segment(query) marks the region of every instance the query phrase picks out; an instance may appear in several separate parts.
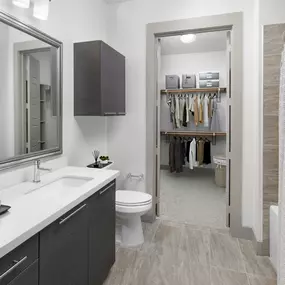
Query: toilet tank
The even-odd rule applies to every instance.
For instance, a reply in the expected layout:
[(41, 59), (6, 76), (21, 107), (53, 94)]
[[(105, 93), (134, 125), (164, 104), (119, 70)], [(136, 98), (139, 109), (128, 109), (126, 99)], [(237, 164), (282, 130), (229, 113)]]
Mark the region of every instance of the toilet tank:
[(278, 234), (279, 230), (278, 223), (279, 225), (278, 212), (278, 206), (271, 206), (270, 209), (270, 259), (272, 264), (276, 271), (277, 273), (278, 249)]

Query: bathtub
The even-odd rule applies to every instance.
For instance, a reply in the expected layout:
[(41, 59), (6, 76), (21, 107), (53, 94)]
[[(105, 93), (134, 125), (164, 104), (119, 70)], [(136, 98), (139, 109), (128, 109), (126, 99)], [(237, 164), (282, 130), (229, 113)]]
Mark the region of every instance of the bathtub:
[(276, 271), (277, 271), (278, 253), (278, 235), (279, 229), (278, 224), (279, 226), (278, 211), (278, 206), (271, 206), (270, 209), (270, 259), (272, 264)]

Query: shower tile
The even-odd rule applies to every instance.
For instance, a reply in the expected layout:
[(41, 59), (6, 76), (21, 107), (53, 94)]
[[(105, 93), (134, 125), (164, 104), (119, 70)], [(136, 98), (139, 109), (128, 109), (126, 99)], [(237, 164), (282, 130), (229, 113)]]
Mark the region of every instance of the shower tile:
[(279, 114), (279, 95), (280, 89), (279, 85), (267, 85), (269, 86), (264, 86), (264, 100), (263, 104), (264, 110), (263, 109), (264, 115), (269, 115), (274, 116), (272, 115), (278, 116)]
[(244, 273), (240, 273), (235, 271), (219, 269), (220, 268), (211, 267), (211, 277), (212, 285), (248, 285), (248, 279), (246, 274)]
[(258, 275), (269, 278), (276, 279), (276, 274), (274, 270), (268, 257), (258, 256), (255, 253), (255, 251), (253, 245), (251, 241), (243, 240), (239, 240), (239, 242), (241, 250), (245, 264), (246, 272), (250, 274), (257, 275)]
[(278, 145), (279, 141), (279, 130), (278, 128), (279, 124), (279, 119), (278, 115), (264, 115), (263, 119), (264, 141), (263, 140), (264, 145)]
[(280, 54), (274, 55), (265, 55), (264, 58), (264, 64), (263, 62), (264, 70), (264, 77), (263, 75), (264, 84), (265, 86), (272, 85), (279, 85), (280, 83), (280, 68), (281, 56), (281, 52)]
[(210, 240), (210, 244), (211, 258), (210, 256), (211, 265), (225, 269), (238, 271), (239, 272), (245, 272), (244, 264), (238, 243), (238, 240), (227, 235), (211, 233)]
[(282, 52), (284, 43), (283, 42), (282, 36), (285, 29), (285, 24), (276, 24), (272, 25), (265, 25), (264, 28), (264, 55), (281, 54)]

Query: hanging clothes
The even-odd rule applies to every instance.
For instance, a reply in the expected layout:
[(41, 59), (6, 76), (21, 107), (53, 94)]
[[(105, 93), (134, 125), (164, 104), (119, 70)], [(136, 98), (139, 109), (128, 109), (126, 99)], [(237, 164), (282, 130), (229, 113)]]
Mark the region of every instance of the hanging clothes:
[(187, 95), (186, 98), (186, 106), (185, 104), (186, 110), (186, 125), (190, 122), (190, 118), (189, 111), (190, 113), (189, 104), (189, 95)]
[(214, 100), (213, 103), (213, 114), (211, 124), (210, 130), (214, 132), (219, 132), (220, 130), (219, 113), (218, 115), (217, 108), (218, 108), (216, 100)]
[(181, 141), (181, 162), (183, 166), (187, 163), (185, 163), (186, 151), (186, 145), (183, 139)]
[(182, 143), (180, 138), (176, 138), (175, 145), (175, 169), (176, 173), (180, 173), (183, 172), (183, 168), (182, 155), (183, 150), (182, 149)]
[(175, 172), (175, 139), (173, 138), (170, 139), (169, 148), (169, 169), (171, 173)]
[(204, 153), (203, 164), (207, 164), (205, 165), (211, 164), (211, 145), (210, 141), (205, 141), (204, 146)]
[(188, 164), (190, 160), (190, 147), (192, 139), (191, 141), (187, 141), (186, 146), (186, 157)]
[(203, 123), (203, 100), (200, 96), (198, 100), (199, 108), (199, 123)]
[(193, 139), (190, 144), (189, 151), (189, 168), (193, 170), (196, 165), (196, 141), (197, 140)]
[(210, 121), (212, 117), (212, 99), (213, 98), (209, 97), (208, 106), (208, 117)]
[(178, 96), (175, 96), (175, 117), (176, 127), (179, 128), (181, 127), (180, 120), (180, 104)]
[(199, 113), (198, 100), (198, 96), (195, 96), (194, 101), (194, 121), (196, 126), (198, 126), (199, 122)]
[(175, 100), (173, 96), (171, 96), (170, 99), (170, 116), (173, 128), (175, 129), (176, 127), (175, 112)]
[(187, 127), (187, 112), (186, 103), (186, 99), (184, 99), (183, 105), (184, 103), (183, 110), (183, 118), (182, 125), (183, 127)]
[(197, 158), (199, 166), (203, 165), (204, 157), (204, 142), (205, 144), (204, 140), (200, 139), (198, 142), (198, 146), (197, 150), (198, 150)]
[(203, 115), (204, 127), (209, 127), (209, 108), (208, 110), (209, 106), (209, 97), (207, 96), (205, 96), (203, 102)]

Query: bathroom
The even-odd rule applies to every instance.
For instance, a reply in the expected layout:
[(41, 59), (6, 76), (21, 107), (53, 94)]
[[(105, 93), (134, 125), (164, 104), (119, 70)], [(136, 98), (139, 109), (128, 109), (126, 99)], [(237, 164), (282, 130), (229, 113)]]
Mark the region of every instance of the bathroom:
[[(263, 0), (247, 1), (205, 1), (179, 0), (175, 2), (167, 0), (131, 0), (127, 1), (103, 0), (83, 0), (79, 1), (53, 0), (49, 3), (49, 14), (47, 20), (40, 20), (34, 17), (32, 8), (24, 9), (15, 6), (11, 0), (1, 0), (0, 9), (63, 43), (62, 68), (62, 154), (42, 161), (42, 168), (52, 168), (53, 172), (67, 166), (84, 167), (93, 162), (92, 150), (100, 150), (101, 155), (108, 155), (114, 163), (113, 168), (121, 172), (116, 181), (117, 189), (126, 189), (149, 193), (155, 197), (148, 173), (150, 169), (147, 147), (148, 130), (146, 131), (147, 110), (146, 99), (147, 88), (146, 83), (146, 24), (234, 13), (243, 13), (243, 85), (242, 94), (243, 99), (242, 132), (242, 175), (239, 181), (242, 193), (242, 226), (255, 234), (246, 237), (252, 239), (257, 247), (262, 248), (264, 237), (263, 221), (268, 220), (268, 215), (263, 217), (263, 198), (273, 196), (276, 204), (276, 193), (264, 195), (262, 189), (267, 185), (272, 190), (272, 184), (261, 184), (272, 174), (271, 165), (274, 166), (274, 184), (278, 179), (276, 172), (278, 155), (274, 154), (273, 162), (267, 160), (263, 153), (270, 149), (276, 149), (276, 142), (263, 146), (263, 102), (258, 94), (263, 93), (263, 26), (276, 24), (285, 22), (283, 0), (267, 1)], [(211, 242), (217, 242), (216, 235), (220, 238), (231, 253), (241, 255), (241, 263), (246, 269), (240, 269), (238, 263), (233, 263), (234, 271), (225, 264), (217, 264), (226, 270), (218, 270), (218, 266), (208, 265), (219, 260), (215, 252), (202, 254), (189, 261), (183, 252), (177, 262), (184, 269), (182, 261), (189, 262), (194, 270), (187, 271), (196, 282), (183, 280), (176, 280), (171, 283), (187, 284), (277, 284), (284, 284), (283, 268), (284, 260), (281, 239), (277, 242), (280, 246), (280, 272), (277, 276), (270, 271), (266, 256), (251, 257), (255, 264), (250, 267), (243, 259), (252, 254), (249, 242), (227, 239), (227, 232), (213, 234), (209, 229), (193, 230), (183, 225), (171, 224), (160, 224), (159, 220), (151, 224), (153, 216), (152, 211), (143, 218), (144, 243), (139, 253), (147, 259), (147, 253), (154, 244), (158, 246), (157, 252), (162, 253), (164, 248), (174, 248), (174, 240), (179, 240), (181, 249), (192, 250), (186, 245), (199, 246), (196, 241), (205, 238), (205, 244), (211, 237)], [(102, 40), (126, 57), (126, 116), (74, 116), (74, 43)], [(135, 263), (135, 269), (141, 268), (140, 261), (136, 258), (137, 250), (117, 247), (117, 263), (112, 269), (106, 284), (141, 284), (142, 275), (131, 274)], [(33, 181), (33, 163), (0, 171), (0, 199), (4, 205), (5, 201), (1, 196), (2, 190), (25, 181)], [(155, 270), (149, 271), (147, 284), (168, 284), (168, 273), (177, 270), (166, 263), (153, 260)], [(0, 113), (0, 126), (7, 124), (7, 117), (14, 104), (10, 103), (9, 107)], [(211, 270), (212, 280), (208, 282), (195, 275), (200, 269), (207, 278)], [(272, 99), (275, 110), (269, 110), (266, 116), (270, 119), (273, 113), (278, 111), (278, 103)], [(269, 173), (264, 173), (263, 163), (269, 163)], [(0, 274), (4, 273), (8, 267), (2, 268), (0, 260)], [(276, 56), (274, 64), (280, 64), (280, 58)], [(1, 70), (2, 79), (7, 75), (6, 71)], [(42, 171), (42, 178), (51, 174)], [(0, 219), (0, 232), (3, 221), (3, 215)], [(1, 62), (6, 55), (0, 54)], [(273, 77), (278, 78), (280, 73), (275, 73)], [(284, 232), (282, 221), (279, 228)], [(134, 278), (128, 282), (128, 275)], [(268, 62), (269, 70), (273, 62)], [(4, 147), (0, 138), (0, 148)], [(281, 204), (283, 196), (279, 192)], [(129, 172), (135, 177), (128, 177)], [(274, 93), (278, 92), (273, 85)], [(234, 283), (228, 280), (239, 280)], [(162, 239), (166, 234), (168, 239)], [(11, 77), (9, 82), (13, 85)]]

